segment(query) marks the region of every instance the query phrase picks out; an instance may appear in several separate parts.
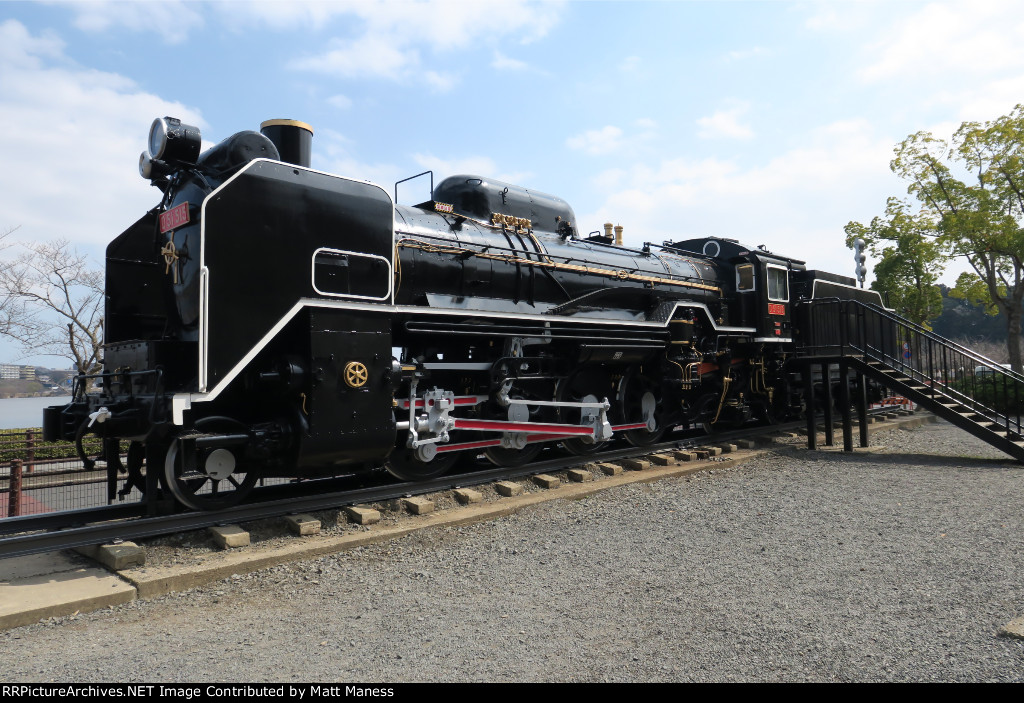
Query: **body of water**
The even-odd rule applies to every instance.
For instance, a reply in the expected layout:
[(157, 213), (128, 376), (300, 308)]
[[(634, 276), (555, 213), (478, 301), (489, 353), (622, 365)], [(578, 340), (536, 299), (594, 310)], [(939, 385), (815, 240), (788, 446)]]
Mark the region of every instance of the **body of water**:
[(52, 396), (50, 397), (37, 397), (0, 399), (0, 430), (7, 429), (41, 427), (43, 408), (53, 405), (64, 405), (71, 401), (71, 396)]

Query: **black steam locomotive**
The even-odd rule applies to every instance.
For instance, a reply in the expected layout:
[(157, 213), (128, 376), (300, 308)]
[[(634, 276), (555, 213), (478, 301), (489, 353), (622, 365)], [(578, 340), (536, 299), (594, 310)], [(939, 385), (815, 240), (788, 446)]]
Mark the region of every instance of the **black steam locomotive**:
[(475, 176), (453, 176), (432, 187), (431, 200), (413, 207), (396, 206), (387, 192), (374, 184), (310, 169), (311, 127), (299, 122), (272, 119), (256, 131), (239, 132), (201, 154), (199, 130), (170, 117), (155, 120), (139, 171), (164, 193), (161, 202), (107, 246), (104, 372), (77, 380), (73, 403), (45, 410), (45, 437), (80, 440), (90, 431), (104, 438), (108, 460), (119, 465), (119, 442), (129, 441), (126, 470), (142, 489), (141, 466), (159, 469), (162, 482), (180, 502), (194, 509), (218, 509), (239, 500), (262, 476), (317, 477), (384, 467), (401, 479), (414, 480), (442, 475), (461, 457), (484, 455), (499, 466), (530, 462), (546, 445), (585, 455), (620, 437), (637, 446), (652, 444), (677, 424), (731, 427), (753, 420), (778, 421), (802, 412), (801, 390), (786, 365), (800, 343), (792, 306), (797, 297), (878, 295), (856, 290), (848, 278), (805, 269), (804, 262), (713, 236), (627, 249), (604, 235), (581, 237), (572, 208), (559, 198)]

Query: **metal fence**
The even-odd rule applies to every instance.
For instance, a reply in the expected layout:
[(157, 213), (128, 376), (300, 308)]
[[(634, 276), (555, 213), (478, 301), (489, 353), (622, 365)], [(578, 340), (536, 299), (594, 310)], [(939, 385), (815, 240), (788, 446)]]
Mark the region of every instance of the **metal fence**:
[[(0, 518), (68, 511), (104, 506), (110, 503), (108, 468), (105, 462), (98, 462), (88, 469), (78, 457), (73, 443), (67, 442), (44, 443), (41, 438), (41, 429), (0, 432)], [(141, 497), (137, 490), (133, 489), (120, 499), (138, 501)], [(122, 486), (126, 477), (118, 477), (117, 482)]]

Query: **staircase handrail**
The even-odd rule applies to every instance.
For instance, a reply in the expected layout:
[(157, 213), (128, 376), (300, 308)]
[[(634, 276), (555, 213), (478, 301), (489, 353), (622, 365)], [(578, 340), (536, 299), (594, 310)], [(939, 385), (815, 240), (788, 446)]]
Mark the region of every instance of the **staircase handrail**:
[(847, 301), (866, 307), (881, 311), (885, 316), (906, 326), (932, 340), (946, 345), (994, 370), (1004, 374), (1024, 384), (1024, 375), (1004, 366), (981, 354), (952, 340), (944, 337), (916, 323), (901, 316), (894, 312), (881, 307), (876, 304), (866, 304), (859, 301)]
[(1024, 462), (1024, 375), (928, 329), (876, 304), (830, 297), (797, 301), (805, 327), (801, 332), (802, 344), (797, 351), (808, 357), (811, 364), (819, 358), (825, 366), (837, 356), (881, 384), (903, 394), (956, 425)]
[(841, 313), (846, 312), (844, 308), (849, 305), (870, 310), (891, 321), (901, 324), (926, 338), (949, 347), (977, 362), (1024, 385), (1024, 375), (1004, 366), (993, 360), (971, 349), (942, 336), (875, 303), (866, 303), (855, 300), (835, 298), (825, 298), (803, 299), (798, 302), (803, 304), (830, 303), (839, 303)]
[[(854, 352), (927, 385), (930, 398), (945, 397), (1002, 426), (1007, 433), (1022, 431), (1021, 404), (1024, 400), (1024, 376), (1004, 367), (972, 350), (945, 338), (875, 304), (834, 298), (799, 301), (808, 305), (807, 348), (812, 354), (823, 349), (837, 349), (842, 357)], [(923, 356), (915, 363), (903, 352), (877, 344), (902, 340), (905, 351), (907, 341), (915, 340), (914, 347), (922, 351), (927, 348), (927, 360)], [(970, 386), (950, 382), (950, 378), (961, 378), (960, 373), (970, 373)], [(975, 393), (989, 387), (993, 390), (992, 401), (985, 400)], [(816, 312), (826, 312), (825, 305), (835, 305), (835, 316), (819, 317)], [(975, 372), (978, 365), (988, 368), (989, 378), (983, 378)], [(1008, 404), (1003, 411), (994, 405), (1001, 396)], [(891, 329), (893, 336), (887, 341), (884, 328)], [(879, 337), (869, 332), (878, 329)], [(933, 350), (938, 350), (938, 355), (933, 357)]]

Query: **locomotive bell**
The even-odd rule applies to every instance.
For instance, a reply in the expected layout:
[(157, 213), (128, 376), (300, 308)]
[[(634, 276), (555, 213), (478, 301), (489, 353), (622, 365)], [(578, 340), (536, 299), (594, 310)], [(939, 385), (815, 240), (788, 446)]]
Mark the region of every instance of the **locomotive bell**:
[(314, 129), (306, 123), (299, 121), (287, 119), (273, 119), (262, 122), (260, 126), (261, 133), (272, 141), (278, 149), (282, 161), (304, 167), (310, 167), (311, 161), (311, 143)]

